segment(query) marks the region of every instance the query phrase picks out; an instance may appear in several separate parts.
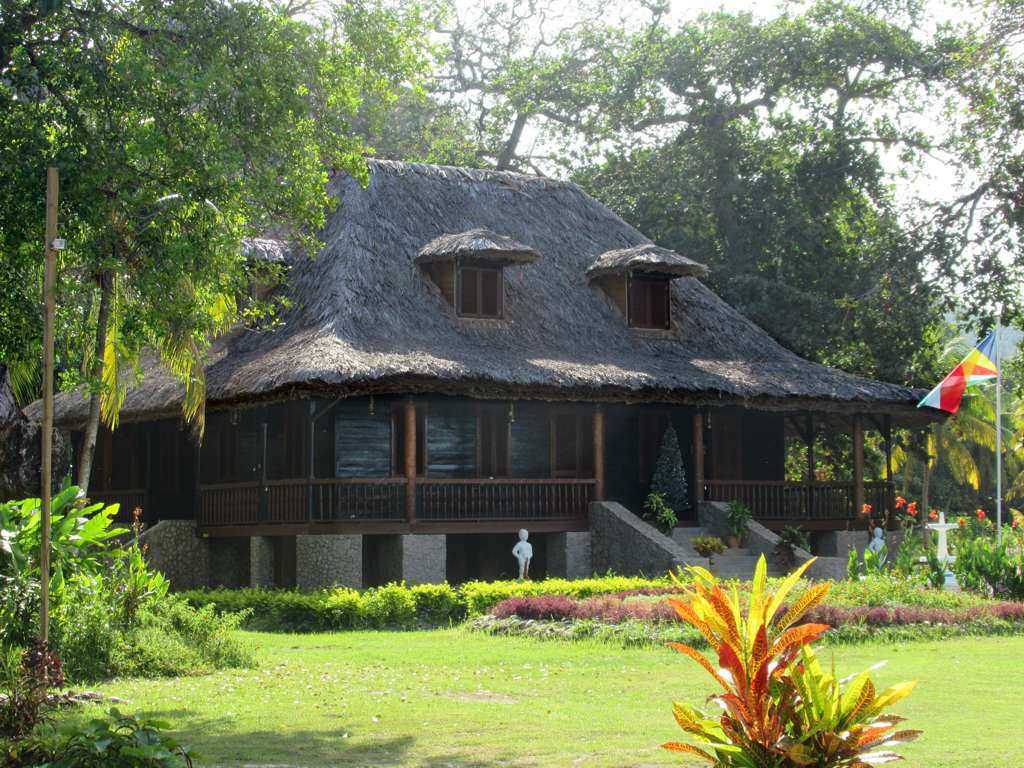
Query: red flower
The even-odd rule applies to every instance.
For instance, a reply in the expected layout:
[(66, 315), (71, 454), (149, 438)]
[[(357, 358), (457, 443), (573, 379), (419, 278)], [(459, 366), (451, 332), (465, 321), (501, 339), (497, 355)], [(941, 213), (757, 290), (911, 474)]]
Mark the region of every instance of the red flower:
[(895, 499), (895, 507), (897, 510), (901, 509), (906, 506), (907, 502), (905, 498), (901, 496), (897, 496)]
[(986, 514), (984, 510), (980, 508), (976, 510), (976, 516), (979, 521), (982, 521), (986, 519)]
[(933, 521), (937, 520), (939, 516), (937, 511), (933, 509), (929, 513), (929, 519)]
[(912, 516), (916, 516), (918, 507), (918, 503), (915, 501), (908, 504), (906, 509), (908, 514)]
[(957, 522), (959, 526), (963, 527), (967, 525), (967, 519), (961, 516), (962, 517), (958, 517)]
[(863, 515), (870, 515), (873, 509), (872, 505), (866, 503), (862, 506), (861, 513)]

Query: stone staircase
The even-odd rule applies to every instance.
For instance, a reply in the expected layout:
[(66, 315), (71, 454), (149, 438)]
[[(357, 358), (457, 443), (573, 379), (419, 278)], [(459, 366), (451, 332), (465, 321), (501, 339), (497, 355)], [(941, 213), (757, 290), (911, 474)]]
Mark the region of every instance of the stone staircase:
[[(722, 578), (733, 578), (748, 579), (753, 576), (759, 554), (745, 548), (725, 549), (722, 554), (713, 556), (710, 561), (710, 570)], [(672, 539), (695, 558), (700, 558), (692, 546), (692, 539), (698, 536), (709, 535), (708, 531), (701, 527), (676, 528), (673, 532)], [(773, 564), (773, 558), (767, 557), (769, 575), (782, 575), (780, 570)]]

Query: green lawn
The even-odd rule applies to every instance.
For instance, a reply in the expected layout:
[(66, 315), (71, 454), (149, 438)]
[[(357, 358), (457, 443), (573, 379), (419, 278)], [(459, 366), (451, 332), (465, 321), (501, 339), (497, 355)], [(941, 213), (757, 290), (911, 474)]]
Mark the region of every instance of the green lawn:
[[(201, 765), (348, 766), (408, 765), (434, 768), (480, 766), (649, 766), (686, 764), (657, 748), (662, 741), (678, 736), (669, 708), (673, 697), (697, 703), (710, 688), (695, 664), (664, 649), (626, 650), (599, 643), (576, 644), (474, 635), (459, 629), (427, 632), (370, 632), (296, 636), (246, 633), (259, 650), (260, 669), (162, 681), (120, 680), (101, 687), (104, 692), (131, 700), (124, 708), (169, 720), (181, 740), (193, 747)], [(926, 735), (906, 749), (909, 765), (937, 768), (983, 768), (1024, 765), (1020, 715), (1024, 708), (1024, 638), (992, 638), (882, 646), (824, 648), (823, 659), (835, 654), (840, 671), (856, 671), (884, 658), (890, 663), (876, 675), (883, 684), (918, 678), (919, 688), (899, 709)]]

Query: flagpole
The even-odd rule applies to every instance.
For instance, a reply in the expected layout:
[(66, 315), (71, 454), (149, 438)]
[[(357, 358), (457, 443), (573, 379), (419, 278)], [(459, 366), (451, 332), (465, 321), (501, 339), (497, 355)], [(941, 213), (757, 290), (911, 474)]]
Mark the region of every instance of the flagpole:
[(1002, 437), (1001, 433), (1002, 407), (1002, 370), (1000, 348), (1000, 318), (997, 317), (997, 322), (995, 328), (995, 361), (997, 373), (996, 380), (996, 413), (995, 417), (996, 437), (996, 509), (997, 543), (1001, 543), (1002, 537)]

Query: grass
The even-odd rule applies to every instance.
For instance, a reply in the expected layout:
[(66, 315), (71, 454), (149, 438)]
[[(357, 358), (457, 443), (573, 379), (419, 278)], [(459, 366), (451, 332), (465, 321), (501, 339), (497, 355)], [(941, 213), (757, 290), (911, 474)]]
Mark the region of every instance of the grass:
[[(102, 692), (130, 700), (121, 709), (164, 719), (204, 766), (415, 766), (421, 768), (489, 768), (493, 766), (632, 766), (689, 765), (657, 747), (662, 741), (679, 737), (669, 709), (673, 698), (699, 703), (710, 690), (703, 672), (692, 662), (661, 648), (625, 650), (597, 642), (559, 642), (488, 636), (454, 629), (418, 632), (370, 632), (300, 635), (244, 633), (257, 649), (260, 668), (171, 680), (115, 680), (101, 687)], [(1024, 708), (1024, 689), (1020, 672), (1024, 656), (1024, 637), (1003, 637), (821, 649), (824, 660), (834, 654), (840, 672), (856, 672), (884, 658), (890, 663), (875, 676), (884, 685), (908, 679), (920, 680), (918, 690), (898, 708), (925, 736), (905, 749), (909, 765), (924, 768), (988, 768), (995, 765), (1024, 765), (1024, 739), (1020, 738), (1019, 714)]]

